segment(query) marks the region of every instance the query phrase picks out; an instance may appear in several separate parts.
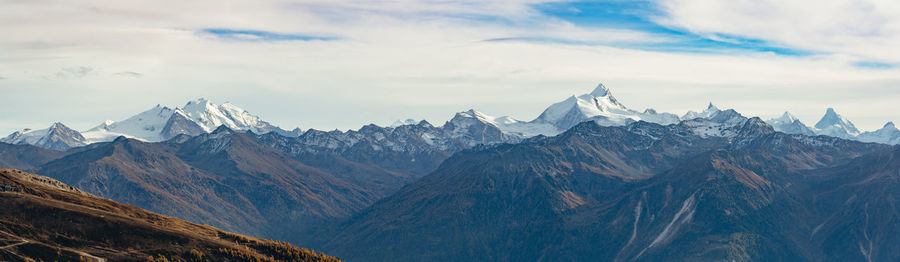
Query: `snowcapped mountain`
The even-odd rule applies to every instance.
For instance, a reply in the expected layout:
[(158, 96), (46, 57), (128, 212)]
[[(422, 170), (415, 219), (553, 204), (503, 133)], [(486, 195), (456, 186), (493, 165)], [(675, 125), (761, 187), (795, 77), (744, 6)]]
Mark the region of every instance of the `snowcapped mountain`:
[(12, 144), (29, 144), (48, 149), (64, 151), (70, 148), (86, 145), (86, 140), (84, 136), (78, 132), (69, 128), (61, 123), (58, 122), (51, 125), (49, 128), (37, 130), (27, 129), (15, 132), (7, 137), (0, 139), (0, 142)]
[(785, 112), (781, 117), (768, 120), (767, 123), (771, 125), (777, 131), (786, 133), (791, 134), (799, 134), (803, 135), (814, 136), (815, 132), (810, 128), (804, 124), (797, 118), (788, 112)]
[(414, 125), (420, 122), (413, 119), (407, 119), (405, 120), (398, 120), (392, 123), (389, 127), (395, 128), (400, 126), (407, 125)]
[(550, 124), (561, 130), (565, 130), (579, 123), (589, 120), (593, 120), (602, 125), (607, 126), (622, 126), (632, 122), (643, 120), (649, 122), (657, 123), (665, 125), (679, 122), (680, 120), (676, 115), (667, 113), (657, 113), (653, 110), (648, 109), (644, 112), (639, 112), (628, 108), (622, 104), (614, 97), (606, 86), (600, 84), (590, 93), (577, 96), (572, 96), (563, 101), (554, 104), (549, 107), (536, 119), (530, 123), (543, 123)]
[(478, 127), (482, 126), (486, 128), (493, 127), (501, 131), (508, 136), (513, 136), (523, 138), (539, 135), (555, 135), (563, 131), (552, 125), (547, 123), (542, 123), (533, 121), (529, 122), (522, 121), (508, 116), (494, 117), (471, 108), (470, 110), (462, 112), (458, 112), (452, 119), (445, 124), (445, 128), (452, 132), (460, 133), (452, 130), (462, 128), (468, 128), (474, 125)]
[(817, 135), (818, 134), (830, 136), (848, 139), (848, 138), (852, 138), (860, 134), (860, 132), (851, 121), (836, 113), (833, 108), (828, 108), (825, 115), (821, 119), (815, 126)]
[(683, 116), (682, 117), (683, 120), (690, 120), (698, 118), (710, 118), (717, 113), (721, 111), (720, 109), (719, 109), (711, 103), (709, 103), (709, 104), (705, 110), (701, 112), (689, 111)]
[(859, 141), (866, 142), (871, 142), (889, 144), (893, 145), (900, 144), (900, 131), (895, 126), (893, 122), (887, 122), (881, 129), (874, 131), (865, 132), (861, 134), (857, 137)]
[(0, 139), (0, 142), (15, 144), (29, 144), (44, 148), (64, 151), (70, 148), (101, 142), (112, 141), (120, 136), (128, 137), (150, 142), (157, 142), (167, 140), (182, 134), (192, 136), (211, 132), (221, 125), (234, 130), (249, 131), (259, 134), (274, 132), (282, 135), (295, 137), (303, 133), (299, 128), (289, 131), (284, 130), (269, 123), (241, 108), (227, 102), (221, 105), (215, 104), (206, 99), (201, 98), (188, 102), (183, 108), (171, 108), (159, 105), (121, 121), (108, 120), (101, 124), (86, 131), (80, 132), (71, 129), (60, 123), (53, 124), (50, 128), (38, 130), (25, 129), (14, 133), (5, 138)]
[(203, 98), (190, 101), (182, 108), (170, 108), (159, 105), (129, 118), (118, 122), (108, 121), (83, 133), (90, 142), (110, 141), (119, 136), (124, 136), (151, 142), (165, 141), (180, 134), (193, 136), (211, 132), (221, 125), (234, 130), (248, 130), (259, 134), (271, 132), (277, 132), (284, 135), (298, 135), (296, 130), (292, 132), (283, 130), (267, 122), (239, 107), (227, 102), (220, 105), (215, 104), (208, 100)]
[[(441, 128), (452, 137), (458, 138), (466, 136), (465, 141), (472, 143), (514, 141), (539, 135), (552, 136), (562, 133), (572, 126), (588, 121), (594, 121), (603, 126), (623, 126), (633, 122), (642, 121), (666, 125), (679, 123), (682, 119), (687, 120), (698, 120), (688, 124), (697, 132), (707, 136), (726, 136), (727, 130), (732, 127), (743, 124), (748, 118), (743, 116), (732, 109), (722, 110), (711, 104), (702, 112), (689, 111), (683, 119), (672, 113), (659, 113), (652, 109), (648, 109), (643, 112), (636, 111), (628, 108), (617, 100), (606, 86), (599, 84), (591, 93), (574, 96), (553, 104), (543, 111), (541, 115), (532, 121), (523, 121), (507, 116), (495, 117), (473, 109), (458, 113)], [(390, 127), (397, 127), (406, 123), (398, 121)], [(407, 123), (416, 123), (407, 119)]]

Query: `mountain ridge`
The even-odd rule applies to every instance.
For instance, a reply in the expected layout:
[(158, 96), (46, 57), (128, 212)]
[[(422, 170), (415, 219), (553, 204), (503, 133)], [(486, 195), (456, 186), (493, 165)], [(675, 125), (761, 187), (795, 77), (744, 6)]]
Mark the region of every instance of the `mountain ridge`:
[[(60, 123), (54, 124), (50, 128), (38, 130), (25, 129), (0, 139), (0, 142), (15, 144), (30, 144), (61, 151), (98, 142), (111, 141), (121, 135), (146, 141), (157, 142), (171, 139), (181, 134), (193, 136), (210, 132), (221, 125), (237, 130), (248, 130), (258, 134), (274, 132), (287, 136), (298, 136), (306, 132), (298, 128), (288, 131), (273, 125), (228, 102), (218, 105), (206, 99), (201, 98), (187, 102), (182, 108), (169, 108), (160, 105), (119, 122), (109, 120), (84, 132), (71, 131), (59, 132), (49, 132), (58, 126), (65, 127)], [(689, 111), (680, 117), (670, 113), (661, 113), (649, 108), (643, 112), (630, 109), (613, 96), (609, 88), (599, 83), (590, 93), (570, 97), (547, 107), (538, 117), (530, 121), (522, 121), (508, 116), (494, 117), (474, 109), (457, 113), (445, 123), (468, 128), (473, 125), (479, 126), (492, 136), (509, 137), (501, 140), (518, 140), (539, 135), (556, 135), (581, 122), (591, 120), (609, 126), (619, 126), (642, 120), (666, 125), (697, 118), (709, 118), (722, 111), (711, 103), (701, 112)], [(884, 131), (878, 134), (874, 131), (860, 132), (852, 122), (836, 113), (833, 108), (829, 108), (814, 128), (805, 125), (788, 112), (780, 117), (767, 120), (776, 130), (792, 134), (813, 135), (825, 135), (862, 141), (890, 144), (900, 144), (900, 135)], [(413, 119), (396, 122), (388, 127), (394, 128), (405, 125), (417, 125)]]

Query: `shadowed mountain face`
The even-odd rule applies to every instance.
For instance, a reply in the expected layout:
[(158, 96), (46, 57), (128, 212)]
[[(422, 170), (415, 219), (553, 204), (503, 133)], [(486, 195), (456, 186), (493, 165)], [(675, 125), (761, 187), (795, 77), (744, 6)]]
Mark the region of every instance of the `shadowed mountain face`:
[[(303, 243), (307, 231), (324, 223), (349, 217), (377, 200), (389, 195), (404, 185), (433, 170), (452, 153), (479, 143), (494, 143), (514, 139), (501, 136), (479, 136), (482, 132), (491, 133), (488, 126), (483, 126), (481, 132), (475, 124), (461, 130), (463, 118), (459, 117), (455, 124), (440, 129), (424, 122), (414, 125), (386, 128), (369, 125), (357, 131), (339, 132), (310, 131), (299, 137), (287, 137), (273, 133), (261, 135), (233, 131), (224, 127), (192, 137), (181, 134), (166, 142), (148, 143), (122, 137), (111, 142), (94, 144), (42, 157), (38, 154), (0, 154), (0, 161), (19, 167), (33, 169), (97, 195), (157, 212), (244, 233)], [(27, 149), (37, 152), (43, 149), (22, 144), (16, 152)], [(180, 130), (190, 129), (190, 125), (174, 125)]]
[(61, 157), (65, 155), (66, 153), (59, 151), (42, 148), (30, 145), (17, 145), (0, 142), (0, 167), (20, 169), (31, 169)]
[(373, 261), (529, 261), (788, 260), (898, 260), (900, 256), (890, 249), (898, 230), (896, 192), (887, 192), (900, 181), (900, 162), (891, 157), (900, 152), (885, 145), (859, 143), (824, 136), (812, 137), (778, 133), (755, 117), (721, 132), (727, 136), (704, 136), (710, 127), (692, 121), (668, 126), (639, 122), (620, 127), (601, 127), (594, 123), (583, 123), (556, 137), (537, 137), (519, 144), (481, 147), (454, 155), (433, 172), (368, 208), (352, 218), (321, 231), (321, 247), (350, 259)]
[(254, 238), (226, 232), (212, 227), (194, 224), (175, 218), (155, 214), (136, 207), (122, 204), (94, 196), (50, 178), (8, 169), (0, 169), (0, 208), (5, 212), (0, 212), (0, 260), (7, 261), (180, 261), (339, 261), (334, 258), (279, 242)]
[(75, 153), (42, 166), (40, 172), (99, 196), (142, 207), (157, 212), (245, 233), (295, 241), (303, 237), (301, 232), (330, 218), (349, 216), (386, 194), (361, 187), (362, 183), (336, 177), (325, 171), (305, 165), (266, 145), (258, 144), (254, 137), (243, 133), (236, 133), (224, 128), (213, 133), (166, 143), (147, 143), (123, 138)]

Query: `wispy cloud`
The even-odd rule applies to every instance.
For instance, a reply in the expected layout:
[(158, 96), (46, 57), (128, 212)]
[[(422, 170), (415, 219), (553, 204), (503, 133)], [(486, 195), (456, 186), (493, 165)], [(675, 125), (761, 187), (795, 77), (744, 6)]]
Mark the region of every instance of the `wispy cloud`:
[(137, 78), (143, 77), (143, 74), (137, 72), (127, 71), (122, 71), (124, 72), (120, 72), (113, 74), (116, 76), (124, 77)]
[(712, 36), (725, 35), (748, 39), (756, 39), (762, 42), (775, 43), (791, 48), (852, 57), (859, 61), (876, 61), (880, 63), (900, 63), (900, 2), (888, 0), (840, 0), (768, 1), (715, 1), (693, 0), (657, 0), (656, 3), (663, 14), (653, 20), (665, 26), (698, 34)]
[(78, 78), (82, 78), (91, 75), (94, 71), (93, 67), (83, 66), (72, 67), (64, 68), (57, 72), (55, 76), (57, 79)]
[(227, 40), (246, 41), (316, 41), (330, 41), (339, 39), (338, 37), (328, 36), (321, 36), (305, 34), (297, 34), (279, 33), (256, 30), (241, 30), (217, 28), (201, 29), (200, 31), (202, 34), (214, 36), (214, 37)]

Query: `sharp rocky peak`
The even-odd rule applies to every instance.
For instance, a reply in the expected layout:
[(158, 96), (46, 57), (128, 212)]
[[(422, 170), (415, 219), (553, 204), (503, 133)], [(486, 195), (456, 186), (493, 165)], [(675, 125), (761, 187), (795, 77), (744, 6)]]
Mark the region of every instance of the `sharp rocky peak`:
[(589, 94), (595, 97), (604, 97), (610, 95), (611, 95), (609, 90), (606, 86), (601, 83)]
[(859, 133), (859, 131), (852, 122), (845, 118), (839, 114), (832, 108), (827, 108), (825, 115), (821, 119), (815, 126), (818, 129), (825, 129), (829, 128), (833, 126), (839, 126), (844, 129), (848, 132), (852, 134)]

